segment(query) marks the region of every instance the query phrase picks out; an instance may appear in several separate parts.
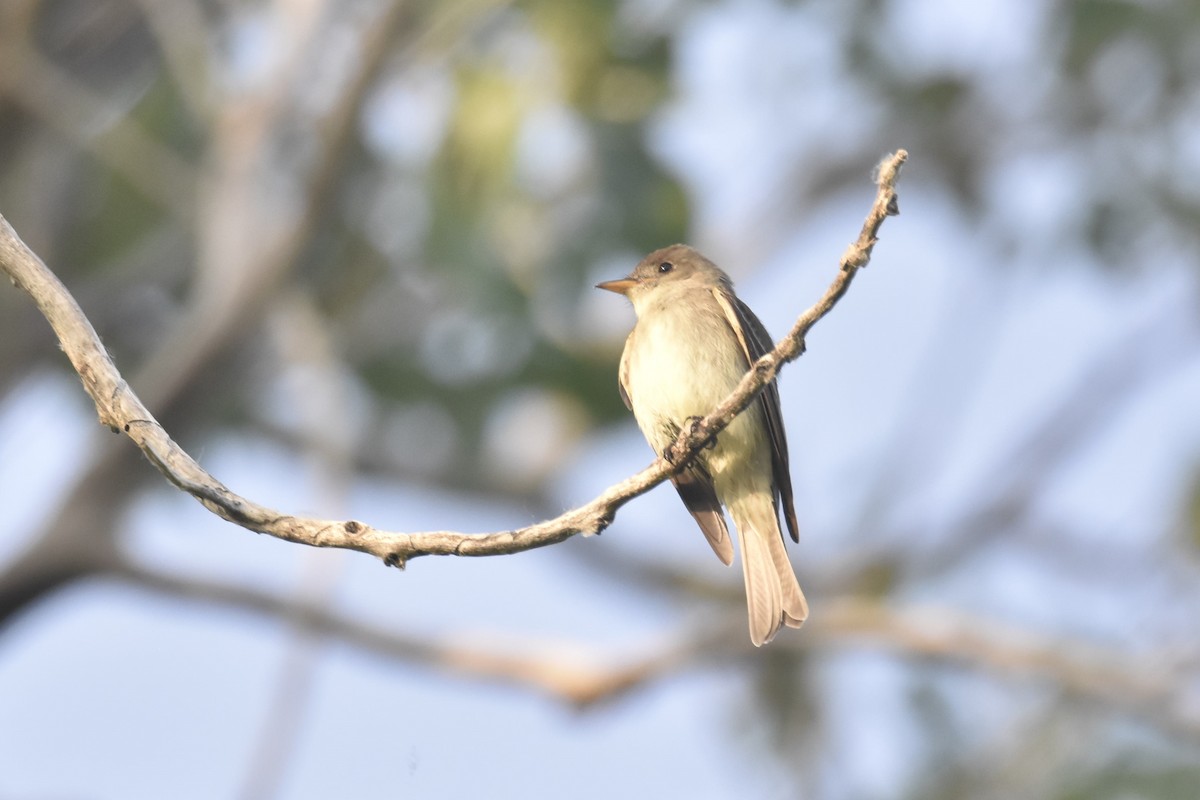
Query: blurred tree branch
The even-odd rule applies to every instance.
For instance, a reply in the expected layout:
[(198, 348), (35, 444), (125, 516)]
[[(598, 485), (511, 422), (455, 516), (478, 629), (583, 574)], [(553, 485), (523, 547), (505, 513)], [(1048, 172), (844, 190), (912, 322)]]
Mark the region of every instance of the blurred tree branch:
[[(188, 302), (172, 329), (156, 344), (133, 378), (142, 396), (164, 416), (175, 414), (211, 362), (232, 346), (296, 266), (318, 227), (315, 222), (329, 200), (362, 104), (407, 16), (408, 3), (388, 4), (365, 33), (346, 87), (314, 125), (316, 144), (299, 206), (281, 200), (277, 180), (264, 180), (264, 174), (297, 109), (280, 99), (295, 97), (324, 42), (313, 25), (291, 25), (288, 38), (280, 42), (270, 80), (256, 91), (242, 91), (216, 105), (197, 221), (199, 246), (195, 281)], [(0, 623), (31, 601), (112, 561), (117, 548), (115, 522), (122, 506), (118, 500), (142, 482), (132, 470), (132, 452), (108, 440), (93, 450), (86, 466), (59, 510), (33, 544), (0, 572)], [(64, 81), (58, 105), (70, 106), (74, 82)], [(79, 334), (91, 337), (88, 347), (101, 347), (86, 318)], [(30, 17), (19, 15), (27, 28)]]
[[(578, 533), (595, 534), (605, 530), (620, 506), (664, 481), (676, 467), (661, 458), (639, 473), (609, 488), (593, 501), (551, 520), (519, 529), (486, 534), (466, 534), (450, 531), (407, 533), (386, 532), (360, 522), (311, 519), (282, 514), (237, 495), (214, 478), (172, 440), (120, 374), (80, 308), (63, 285), (0, 216), (0, 267), (31, 297), (54, 328), (62, 346), (97, 408), (101, 424), (128, 435), (172, 484), (194, 496), (210, 511), (242, 527), (289, 541), (321, 547), (337, 547), (369, 553), (394, 566), (404, 566), (410, 559), (424, 555), (478, 556), (508, 554), (560, 542)], [(902, 149), (884, 160), (877, 173), (877, 195), (860, 233), (842, 257), (837, 274), (824, 295), (798, 318), (790, 333), (754, 364), (734, 392), (699, 424), (681, 434), (677, 444), (685, 462), (747, 406), (775, 376), (783, 364), (803, 353), (805, 333), (843, 297), (858, 270), (867, 265), (884, 218), (899, 211), (894, 186), (908, 154)]]
[[(298, 289), (272, 303), (267, 328), (278, 357), (280, 371), (303, 381), (303, 388), (296, 392), (298, 417), (294, 424), (306, 432), (302, 445), (293, 449), (304, 457), (321, 508), (344, 509), (356, 473), (353, 458), (353, 420), (343, 410), (350, 405), (349, 386), (335, 342), (312, 297)], [(288, 639), (276, 681), (272, 682), (269, 708), (265, 712), (238, 796), (250, 799), (277, 797), (304, 731), (323, 651), (323, 637), (302, 618), (292, 616), (282, 620), (287, 627)], [(302, 559), (303, 574), (297, 588), (297, 600), (308, 606), (333, 605), (336, 588), (345, 568), (345, 560), (309, 548)]]
[[(839, 649), (882, 648), (907, 659), (976, 670), (1004, 679), (1042, 681), (1069, 696), (1092, 701), (1161, 730), (1200, 742), (1200, 715), (1184, 700), (1193, 664), (1176, 653), (1132, 654), (1128, 651), (1019, 629), (980, 615), (936, 606), (897, 607), (873, 597), (845, 596), (825, 600), (821, 612), (805, 626), (806, 635), (780, 640), (778, 649), (800, 655)], [(384, 657), (469, 679), (500, 683), (540, 693), (581, 708), (614, 701), (672, 676), (749, 657), (755, 651), (732, 632), (740, 629), (740, 616), (731, 614), (674, 639), (669, 644), (618, 658), (606, 653), (580, 654), (577, 644), (530, 645), (519, 648), (484, 647), (470, 641), (406, 634), (363, 622), (319, 604), (279, 596), (255, 589), (203, 578), (172, 575), (125, 561), (111, 573), (115, 578), (167, 596), (210, 603), (271, 618), (297, 621), (316, 634), (331, 637)]]
[(140, 192), (171, 213), (182, 223), (190, 222), (194, 214), (195, 171), (184, 159), (123, 114), (115, 119), (108, 100), (92, 91), (39, 52), (30, 42), (31, 8), (17, 14), (11, 9), (1, 13), (9, 24), (0, 26), (0, 90), (57, 133), (80, 149), (91, 153)]

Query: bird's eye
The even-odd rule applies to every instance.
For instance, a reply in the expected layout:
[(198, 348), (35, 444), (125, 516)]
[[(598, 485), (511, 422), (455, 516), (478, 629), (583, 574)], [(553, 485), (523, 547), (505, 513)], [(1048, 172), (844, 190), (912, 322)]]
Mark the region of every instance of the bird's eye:
[(662, 262), (658, 267), (658, 272), (664, 274), (669, 272), (673, 270), (674, 266), (671, 262)]

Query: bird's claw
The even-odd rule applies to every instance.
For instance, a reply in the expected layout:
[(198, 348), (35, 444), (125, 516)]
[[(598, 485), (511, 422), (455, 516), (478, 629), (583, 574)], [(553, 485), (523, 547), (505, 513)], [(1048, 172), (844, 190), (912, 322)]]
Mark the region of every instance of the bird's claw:
[[(664, 451), (663, 456), (672, 466), (679, 466), (687, 448), (681, 445), (678, 439), (668, 445)], [(697, 434), (703, 423), (703, 418), (699, 416), (690, 416), (685, 422), (690, 438)], [(704, 441), (702, 448), (707, 450), (714, 449), (716, 442), (715, 437), (711, 437)]]

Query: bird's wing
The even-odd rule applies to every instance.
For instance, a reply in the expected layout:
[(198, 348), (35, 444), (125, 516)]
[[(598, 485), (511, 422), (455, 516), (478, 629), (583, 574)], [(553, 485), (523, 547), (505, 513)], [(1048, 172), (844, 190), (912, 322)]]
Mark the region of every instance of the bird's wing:
[[(794, 541), (798, 541), (798, 526), (795, 513), (787, 443), (783, 423), (777, 384), (773, 380), (761, 392), (758, 399), (764, 414), (772, 455), (772, 468), (777, 498), (782, 500), (785, 522)], [(712, 290), (730, 326), (736, 335), (749, 366), (773, 348), (773, 342), (765, 327), (752, 311), (727, 288), (721, 287)]]
[(710, 545), (718, 557), (727, 566), (732, 563), (733, 550), (723, 512), (715, 491), (712, 479), (702, 465), (694, 463), (670, 478), (683, 502), (698, 524)]

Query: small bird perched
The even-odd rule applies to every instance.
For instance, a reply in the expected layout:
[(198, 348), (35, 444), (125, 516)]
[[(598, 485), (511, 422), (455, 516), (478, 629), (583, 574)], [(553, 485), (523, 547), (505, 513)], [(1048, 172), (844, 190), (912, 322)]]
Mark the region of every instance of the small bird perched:
[[(709, 413), (731, 393), (754, 361), (772, 349), (772, 340), (759, 319), (735, 296), (731, 279), (713, 263), (689, 246), (678, 244), (655, 251), (642, 260), (628, 277), (599, 283), (596, 287), (627, 296), (638, 318), (624, 348), (619, 371), (620, 394), (654, 451), (662, 457), (686, 424)], [(786, 553), (778, 515), (780, 500), (792, 539), (798, 541), (786, 441), (777, 387), (774, 381), (716, 437), (715, 442), (670, 479), (719, 558), (728, 566), (734, 555), (722, 509), (727, 507), (737, 529), (747, 595), (751, 641), (758, 647), (771, 640), (781, 626), (799, 627), (808, 616), (807, 604)]]

